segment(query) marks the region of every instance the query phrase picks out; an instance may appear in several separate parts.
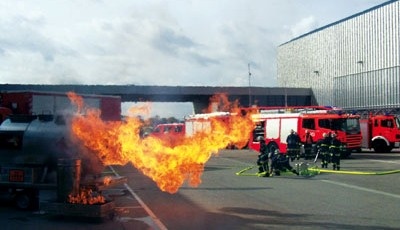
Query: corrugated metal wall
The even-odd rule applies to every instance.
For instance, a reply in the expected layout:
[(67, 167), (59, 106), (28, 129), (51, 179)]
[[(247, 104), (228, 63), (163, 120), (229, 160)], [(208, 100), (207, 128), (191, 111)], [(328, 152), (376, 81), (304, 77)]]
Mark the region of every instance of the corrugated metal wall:
[(283, 87), (311, 87), (318, 104), (323, 105), (333, 105), (349, 109), (400, 108), (400, 1), (391, 1), (356, 15), (311, 32), (279, 46), (277, 59), (278, 67), (278, 84)]

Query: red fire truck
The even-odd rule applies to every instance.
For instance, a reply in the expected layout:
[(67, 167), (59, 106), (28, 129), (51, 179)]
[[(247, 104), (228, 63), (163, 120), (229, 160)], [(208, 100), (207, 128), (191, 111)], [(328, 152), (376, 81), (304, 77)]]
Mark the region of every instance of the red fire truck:
[(249, 141), (249, 148), (259, 151), (260, 144), (257, 137), (261, 136), (264, 139), (271, 152), (277, 149), (285, 154), (287, 145), (286, 139), (292, 129), (299, 135), (300, 139), (303, 144), (306, 130), (308, 130), (315, 141), (322, 139), (323, 133), (336, 133), (338, 138), (345, 146), (342, 156), (346, 157), (350, 156), (353, 151), (361, 151), (361, 138), (359, 115), (346, 114), (341, 111), (330, 107), (314, 106), (309, 106), (305, 107), (262, 107), (256, 108), (257, 112), (253, 114), (253, 120), (256, 124)]
[(362, 142), (362, 147), (372, 149), (376, 152), (382, 153), (386, 152), (390, 152), (394, 148), (400, 148), (400, 122), (399, 118), (393, 115), (371, 115), (364, 119), (360, 119), (361, 132), (363, 137)]
[(164, 140), (171, 140), (171, 141), (185, 137), (190, 137), (200, 132), (210, 132), (212, 127), (211, 126), (211, 122), (210, 118), (217, 118), (223, 120), (229, 119), (230, 113), (228, 112), (213, 112), (211, 113), (195, 114), (186, 116), (184, 123), (171, 123), (159, 124), (155, 127), (150, 136), (154, 136)]
[(164, 124), (158, 124), (154, 129), (149, 135), (155, 137), (156, 137), (168, 143), (172, 146), (176, 145), (184, 138), (185, 134), (185, 124), (183, 123), (166, 123)]
[[(184, 123), (179, 123), (161, 124), (157, 125), (153, 132), (149, 136), (154, 136), (168, 142), (172, 145), (179, 143), (179, 141), (185, 137), (189, 138), (193, 136), (198, 133), (207, 133), (213, 131), (213, 124), (212, 120), (217, 120), (227, 125), (228, 125), (233, 116), (237, 115), (229, 112), (210, 112), (212, 113), (195, 114), (186, 116)], [(242, 148), (247, 143), (230, 143), (226, 148)]]

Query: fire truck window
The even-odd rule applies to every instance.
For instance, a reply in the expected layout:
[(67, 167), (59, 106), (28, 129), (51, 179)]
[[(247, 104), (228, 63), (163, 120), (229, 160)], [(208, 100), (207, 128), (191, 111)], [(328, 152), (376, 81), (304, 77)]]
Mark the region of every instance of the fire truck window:
[(392, 121), (387, 119), (388, 120), (382, 120), (381, 122), (381, 126), (384, 127), (392, 128), (393, 126), (393, 125)]
[(374, 126), (377, 127), (379, 126), (378, 120), (375, 120), (374, 122)]
[(175, 132), (180, 133), (178, 132), (182, 132), (182, 126), (176, 126), (175, 128)]
[(165, 127), (164, 128), (164, 133), (168, 133), (171, 129), (171, 127), (167, 126)]
[(153, 132), (158, 133), (161, 131), (160, 128), (161, 127), (156, 127)]
[(394, 120), (396, 125), (394, 126), (398, 128), (400, 127), (400, 122), (398, 117), (395, 117)]
[(315, 130), (315, 120), (313, 119), (304, 119), (302, 125), (303, 128)]
[(327, 119), (320, 119), (318, 122), (319, 127), (324, 128), (330, 129), (331, 128), (330, 123), (331, 122)]

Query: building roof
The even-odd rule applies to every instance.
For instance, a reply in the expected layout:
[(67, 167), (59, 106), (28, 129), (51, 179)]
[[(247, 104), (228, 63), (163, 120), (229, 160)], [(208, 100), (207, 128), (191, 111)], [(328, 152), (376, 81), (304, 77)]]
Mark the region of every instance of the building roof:
[(388, 1), (373, 7), (358, 13), (354, 14), (350, 16), (337, 21), (324, 26), (316, 29), (304, 34), (294, 38), (289, 41), (284, 43), (278, 46), (281, 46), (299, 39), (305, 37), (309, 35), (325, 29), (351, 19), (367, 13), (379, 8), (380, 8), (386, 5), (399, 1), (400, 0), (391, 0), (389, 1)]

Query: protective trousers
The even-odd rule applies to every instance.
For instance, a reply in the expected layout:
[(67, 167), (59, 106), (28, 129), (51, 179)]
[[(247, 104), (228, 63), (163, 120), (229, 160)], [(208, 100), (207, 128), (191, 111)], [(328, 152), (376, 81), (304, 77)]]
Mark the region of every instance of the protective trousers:
[(331, 158), (333, 169), (334, 170), (340, 170), (340, 153), (333, 153), (332, 155), (331, 153)]
[(327, 168), (328, 164), (330, 160), (330, 156), (329, 152), (322, 152), (320, 153), (321, 157), (321, 167), (323, 168)]
[(259, 173), (265, 172), (269, 172), (269, 166), (268, 161), (263, 161), (265, 162), (260, 162), (259, 165)]
[(305, 160), (312, 159), (312, 145), (304, 145), (304, 158)]
[(330, 152), (331, 160), (333, 168), (333, 170), (340, 170), (340, 147), (336, 146), (330, 146)]
[(298, 148), (287, 148), (287, 157), (289, 157), (291, 161), (295, 161), (293, 160), (295, 159), (299, 160), (300, 158), (300, 149)]

